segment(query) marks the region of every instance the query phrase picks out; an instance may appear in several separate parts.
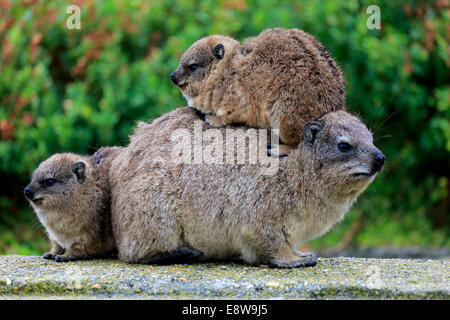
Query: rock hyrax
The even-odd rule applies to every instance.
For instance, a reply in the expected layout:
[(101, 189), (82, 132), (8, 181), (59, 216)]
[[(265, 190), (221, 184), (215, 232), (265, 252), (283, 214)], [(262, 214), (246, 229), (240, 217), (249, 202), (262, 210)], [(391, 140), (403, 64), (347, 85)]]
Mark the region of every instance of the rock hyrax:
[(45, 227), (52, 244), (51, 252), (44, 254), (44, 258), (62, 262), (95, 257), (105, 255), (115, 248), (110, 219), (110, 196), (108, 170), (110, 159), (121, 149), (117, 147), (100, 149), (96, 154), (90, 157), (85, 157), (70, 153), (56, 154), (43, 162), (39, 166), (33, 173), (31, 182), (24, 190), (25, 195), (34, 209), (40, 221)]
[(345, 88), (341, 70), (325, 47), (312, 36), (298, 29), (285, 29), (277, 28), (264, 31), (256, 37), (249, 38), (242, 45), (237, 41), (226, 36), (214, 35), (203, 38), (194, 43), (182, 56), (178, 67), (171, 75), (172, 82), (178, 86), (189, 105), (207, 114), (206, 121), (213, 126), (219, 127), (231, 124), (245, 124), (251, 127), (279, 129), (279, 136), (284, 144), (277, 153), (272, 149), (272, 155), (284, 155), (301, 141), (302, 130), (305, 123), (319, 118), (329, 112), (345, 109)]
[[(373, 144), (372, 135), (360, 120), (344, 111), (330, 112), (316, 121), (305, 123), (302, 141), (291, 153), (289, 157), (280, 158), (279, 169), (273, 176), (260, 175), (260, 165), (246, 164), (231, 164), (217, 165), (177, 163), (172, 155), (176, 143), (172, 135), (178, 129), (185, 129), (183, 136), (192, 142), (195, 121), (199, 121), (205, 130), (213, 128), (206, 124), (192, 108), (179, 108), (150, 123), (140, 123), (127, 148), (112, 161), (111, 169), (114, 174), (111, 178), (112, 204), (112, 223), (120, 260), (137, 263), (148, 261), (158, 254), (174, 250), (182, 246), (187, 246), (203, 253), (205, 259), (229, 259), (238, 255), (251, 264), (263, 263), (278, 267), (310, 266), (315, 264), (315, 256), (311, 253), (302, 253), (294, 250), (303, 242), (321, 235), (342, 219), (358, 196), (373, 180), (382, 167), (385, 157)], [(218, 128), (220, 132), (225, 140), (225, 128)], [(203, 151), (212, 146), (203, 142)]]

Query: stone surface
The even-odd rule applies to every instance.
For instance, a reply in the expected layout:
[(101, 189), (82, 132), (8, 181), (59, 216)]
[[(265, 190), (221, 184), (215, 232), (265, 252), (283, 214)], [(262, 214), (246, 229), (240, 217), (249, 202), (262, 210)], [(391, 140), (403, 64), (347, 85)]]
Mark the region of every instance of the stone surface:
[(390, 258), (413, 259), (450, 259), (450, 248), (443, 247), (439, 248), (433, 247), (414, 246), (410, 247), (350, 247), (340, 250), (333, 249), (316, 251), (316, 254), (322, 257), (354, 257), (377, 258)]
[(294, 269), (277, 269), (264, 266), (257, 267), (232, 263), (214, 263), (162, 266), (126, 264), (116, 260), (97, 260), (63, 263), (45, 260), (41, 257), (19, 256), (0, 256), (0, 299), (45, 299), (49, 298), (78, 299), (106, 299), (110, 298), (131, 299), (311, 299), (450, 299), (450, 260), (412, 260), (390, 259), (340, 258), (318, 258), (317, 267)]

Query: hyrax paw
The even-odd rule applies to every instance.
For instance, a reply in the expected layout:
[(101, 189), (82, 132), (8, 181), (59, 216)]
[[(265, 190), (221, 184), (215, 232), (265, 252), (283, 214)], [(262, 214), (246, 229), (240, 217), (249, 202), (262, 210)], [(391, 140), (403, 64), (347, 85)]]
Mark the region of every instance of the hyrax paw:
[(279, 158), (288, 156), (288, 154), (292, 149), (291, 147), (284, 145), (274, 145), (268, 144), (267, 147), (267, 154), (268, 156), (279, 157)]
[(220, 118), (216, 116), (212, 115), (206, 115), (204, 119), (205, 122), (209, 125), (215, 127), (222, 127), (224, 125)]
[(186, 247), (178, 249), (178, 253), (181, 260), (181, 261), (185, 260), (187, 262), (185, 263), (194, 261), (204, 255), (203, 254), (203, 253), (189, 247)]
[(291, 268), (308, 267), (312, 267), (316, 265), (317, 263), (315, 256), (313, 257), (308, 257), (302, 258), (298, 257), (298, 259), (285, 261), (284, 260), (276, 259), (272, 259), (270, 262), (269, 266), (279, 268)]
[(58, 262), (66, 262), (80, 260), (83, 258), (79, 257), (71, 256), (59, 255), (55, 255), (54, 258), (55, 261)]
[(294, 254), (299, 257), (314, 260), (316, 259), (316, 255), (312, 252), (303, 252), (295, 250), (294, 249)]
[(214, 127), (216, 126), (215, 124), (212, 120), (212, 116), (206, 115), (204, 119), (205, 122), (209, 125)]
[(55, 256), (54, 254), (50, 253), (45, 253), (43, 256), (44, 259), (49, 260), (54, 260)]
[(153, 256), (148, 259), (142, 261), (142, 263), (149, 264), (157, 264), (161, 265), (176, 264), (182, 264), (195, 262), (199, 258), (204, 254), (192, 248), (186, 247), (182, 247), (169, 252), (159, 253)]
[(70, 260), (67, 260), (67, 258), (61, 255), (54, 255), (54, 260), (57, 262), (66, 262)]

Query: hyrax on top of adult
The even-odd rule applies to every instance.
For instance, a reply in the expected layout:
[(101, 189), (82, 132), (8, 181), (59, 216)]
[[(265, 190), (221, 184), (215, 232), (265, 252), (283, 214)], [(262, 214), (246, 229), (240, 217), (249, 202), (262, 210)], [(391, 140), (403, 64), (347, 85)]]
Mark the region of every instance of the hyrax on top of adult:
[(327, 113), (345, 109), (345, 88), (341, 70), (325, 47), (312, 36), (298, 29), (288, 29), (277, 28), (264, 31), (256, 37), (247, 39), (242, 45), (237, 41), (229, 37), (218, 35), (214, 35), (203, 38), (194, 43), (182, 56), (178, 67), (170, 76), (173, 83), (178, 86), (189, 105), (207, 114), (206, 120), (210, 125), (221, 127), (230, 124), (245, 124), (251, 127), (279, 129), (279, 136), (283, 144), (278, 152), (272, 149), (272, 155), (285, 155), (301, 141), (303, 127), (306, 122), (316, 120)]

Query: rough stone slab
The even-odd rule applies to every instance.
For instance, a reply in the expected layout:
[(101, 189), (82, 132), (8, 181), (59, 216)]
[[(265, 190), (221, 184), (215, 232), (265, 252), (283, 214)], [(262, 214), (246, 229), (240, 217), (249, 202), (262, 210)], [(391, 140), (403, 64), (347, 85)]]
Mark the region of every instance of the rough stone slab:
[(149, 265), (133, 265), (114, 260), (97, 260), (63, 263), (45, 260), (41, 257), (19, 256), (0, 256), (0, 299), (46, 299), (50, 298), (79, 299), (203, 299), (374, 299), (450, 299), (450, 260), (412, 260), (390, 259), (338, 258), (318, 258), (317, 267), (294, 269), (276, 269), (263, 266), (259, 267), (229, 263), (210, 263), (187, 265), (157, 266)]

